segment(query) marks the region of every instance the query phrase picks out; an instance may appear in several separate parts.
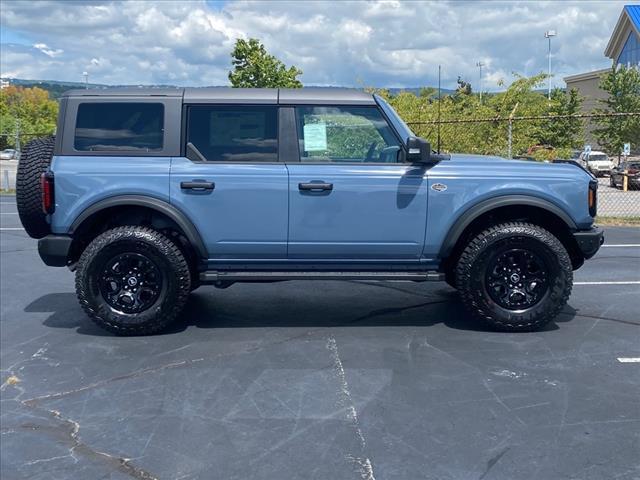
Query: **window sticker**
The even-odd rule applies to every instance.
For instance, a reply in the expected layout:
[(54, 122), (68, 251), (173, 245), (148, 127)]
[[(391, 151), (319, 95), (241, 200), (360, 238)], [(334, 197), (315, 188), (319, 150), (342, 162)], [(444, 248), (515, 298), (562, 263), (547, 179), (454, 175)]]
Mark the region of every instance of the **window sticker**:
[(303, 129), (304, 143), (304, 147), (305, 151), (327, 151), (327, 136), (326, 132), (327, 128), (325, 123), (316, 123), (314, 124), (305, 124)]

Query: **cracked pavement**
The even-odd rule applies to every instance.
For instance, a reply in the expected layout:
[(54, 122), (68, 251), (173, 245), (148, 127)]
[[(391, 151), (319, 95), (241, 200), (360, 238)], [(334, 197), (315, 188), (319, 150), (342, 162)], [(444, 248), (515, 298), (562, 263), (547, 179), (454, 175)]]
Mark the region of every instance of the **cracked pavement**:
[[(235, 285), (224, 291), (205, 286), (193, 293), (181, 321), (165, 334), (149, 337), (118, 338), (99, 329), (85, 317), (74, 296), (72, 272), (47, 267), (38, 259), (34, 241), (19, 231), (1, 231), (0, 236), (0, 407), (1, 479), (358, 479), (640, 479), (640, 363), (618, 363), (617, 357), (640, 357), (639, 285), (577, 285), (564, 313), (543, 332), (515, 334), (488, 332), (477, 327), (460, 306), (456, 292), (444, 284), (418, 284), (394, 282), (299, 282)], [(605, 249), (576, 273), (576, 282), (640, 280), (640, 248)], [(608, 228), (608, 243), (640, 243), (640, 229)], [(0, 212), (16, 211), (0, 197)], [(1, 226), (18, 219), (1, 217)]]

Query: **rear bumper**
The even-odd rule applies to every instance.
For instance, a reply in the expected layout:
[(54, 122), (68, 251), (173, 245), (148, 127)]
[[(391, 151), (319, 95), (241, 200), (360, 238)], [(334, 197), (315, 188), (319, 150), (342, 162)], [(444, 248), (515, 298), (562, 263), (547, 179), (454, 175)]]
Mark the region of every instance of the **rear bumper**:
[(50, 234), (38, 241), (38, 251), (41, 258), (46, 265), (61, 267), (67, 265), (67, 260), (72, 241), (71, 236), (58, 235)]
[(594, 256), (604, 242), (604, 232), (602, 228), (598, 227), (593, 227), (588, 230), (574, 232), (573, 235), (585, 259), (588, 259)]

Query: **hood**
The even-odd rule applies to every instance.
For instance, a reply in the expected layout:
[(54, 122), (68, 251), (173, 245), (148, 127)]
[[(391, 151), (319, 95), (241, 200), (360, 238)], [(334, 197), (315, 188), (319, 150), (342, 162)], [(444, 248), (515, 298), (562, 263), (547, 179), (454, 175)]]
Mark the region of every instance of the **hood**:
[(577, 175), (592, 178), (591, 174), (577, 163), (550, 163), (524, 160), (508, 159), (503, 157), (486, 155), (462, 154), (451, 154), (451, 159), (440, 163), (450, 163), (452, 167), (458, 166), (480, 171), (485, 172), (493, 172), (498, 173), (502, 176), (510, 173), (514, 175), (549, 176), (572, 176)]

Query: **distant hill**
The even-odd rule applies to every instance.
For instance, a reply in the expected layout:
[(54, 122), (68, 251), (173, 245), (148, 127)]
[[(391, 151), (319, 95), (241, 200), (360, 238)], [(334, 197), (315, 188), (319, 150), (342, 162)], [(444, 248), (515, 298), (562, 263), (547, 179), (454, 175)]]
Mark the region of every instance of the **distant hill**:
[[(48, 80), (34, 80), (6, 78), (11, 84), (21, 86), (26, 88), (37, 87), (41, 88), (49, 92), (50, 97), (54, 99), (59, 99), (65, 91), (73, 89), (80, 89), (84, 88), (97, 89), (111, 87), (135, 87), (139, 85), (113, 85), (90, 83), (88, 85), (82, 82), (75, 82)], [(392, 95), (396, 95), (402, 92), (409, 92), (419, 96), (422, 87), (409, 87), (405, 88), (397, 87), (380, 87), (387, 89)], [(442, 88), (442, 95), (449, 95), (455, 92), (455, 90)], [(153, 87), (175, 87), (175, 85), (149, 85)], [(323, 87), (326, 88), (339, 88), (337, 87)], [(437, 96), (437, 92), (434, 96)]]

